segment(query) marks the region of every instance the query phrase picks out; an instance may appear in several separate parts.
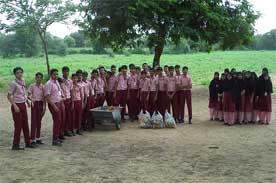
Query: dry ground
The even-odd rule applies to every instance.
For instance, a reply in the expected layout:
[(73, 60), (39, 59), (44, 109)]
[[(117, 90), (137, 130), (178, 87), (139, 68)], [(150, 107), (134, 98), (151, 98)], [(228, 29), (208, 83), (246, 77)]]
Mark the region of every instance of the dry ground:
[[(36, 150), (26, 150), (22, 152), (14, 152), (10, 150), (13, 126), (9, 107), (5, 95), (0, 93), (0, 183), (43, 182), (56, 183), (101, 182), (130, 183), (135, 182), (140, 183), (145, 182), (170, 183), (174, 182), (209, 183), (271, 183), (276, 182), (276, 133), (275, 112), (274, 112), (272, 124), (268, 126), (258, 125), (250, 125), (227, 127), (217, 122), (208, 121), (206, 89), (196, 88), (193, 95), (193, 106), (194, 116), (192, 125), (178, 125), (177, 129), (147, 130), (138, 128), (138, 123), (132, 123), (128, 122), (122, 125), (122, 129), (118, 131), (108, 127), (101, 127), (91, 133), (85, 133), (85, 135), (71, 138), (61, 148), (51, 147), (50, 142), (52, 122), (48, 113), (43, 121), (43, 140), (47, 143)], [(276, 97), (273, 95), (273, 108), (275, 108)]]

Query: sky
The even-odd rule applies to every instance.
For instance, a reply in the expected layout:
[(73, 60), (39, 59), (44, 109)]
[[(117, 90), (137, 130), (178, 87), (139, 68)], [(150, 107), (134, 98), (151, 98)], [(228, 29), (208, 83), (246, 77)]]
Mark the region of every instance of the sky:
[[(276, 0), (248, 0), (253, 6), (256, 11), (258, 11), (262, 14), (260, 18), (257, 21), (255, 26), (256, 32), (256, 34), (262, 34), (268, 32), (273, 29), (276, 29)], [(80, 29), (76, 26), (71, 24), (66, 24), (66, 25), (58, 23), (55, 23), (49, 27), (49, 32), (54, 35), (62, 38), (69, 34), (78, 30)], [(80, 0), (73, 0), (74, 2), (78, 2)]]

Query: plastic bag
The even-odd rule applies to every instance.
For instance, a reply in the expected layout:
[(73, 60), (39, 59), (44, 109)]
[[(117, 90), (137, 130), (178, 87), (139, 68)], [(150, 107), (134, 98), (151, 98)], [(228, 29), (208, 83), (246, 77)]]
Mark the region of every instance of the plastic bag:
[(165, 127), (168, 128), (176, 128), (176, 124), (175, 120), (171, 114), (166, 111), (165, 116)]
[(138, 116), (139, 122), (141, 128), (152, 128), (151, 117), (149, 113), (150, 112), (145, 111), (147, 112), (143, 113), (142, 109)]
[(158, 112), (157, 114), (155, 111), (151, 119), (151, 120), (153, 124), (153, 128), (157, 129), (164, 128), (164, 124), (162, 115)]

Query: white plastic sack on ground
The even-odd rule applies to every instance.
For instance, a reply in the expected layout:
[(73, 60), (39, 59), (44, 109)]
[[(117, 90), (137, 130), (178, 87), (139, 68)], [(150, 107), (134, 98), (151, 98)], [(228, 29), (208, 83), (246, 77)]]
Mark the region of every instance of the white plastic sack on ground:
[(149, 113), (150, 112), (145, 111), (147, 112), (143, 113), (142, 109), (138, 116), (139, 120), (140, 127), (143, 128), (152, 128), (151, 117)]
[(165, 127), (168, 128), (176, 128), (176, 124), (175, 120), (171, 114), (166, 111), (165, 116)]
[(155, 111), (151, 119), (151, 120), (153, 124), (153, 128), (157, 129), (164, 128), (164, 124), (162, 115), (158, 112), (157, 114)]

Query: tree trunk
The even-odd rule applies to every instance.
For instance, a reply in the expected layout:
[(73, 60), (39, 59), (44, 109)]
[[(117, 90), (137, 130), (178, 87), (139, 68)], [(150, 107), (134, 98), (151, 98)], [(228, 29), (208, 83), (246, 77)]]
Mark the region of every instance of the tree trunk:
[(45, 31), (44, 33), (39, 32), (40, 37), (43, 47), (43, 48), (45, 55), (47, 69), (48, 77), (50, 76), (50, 67), (48, 53), (48, 49), (46, 39), (46, 35)]
[(164, 24), (160, 26), (160, 29), (158, 33), (157, 43), (155, 47), (155, 53), (153, 61), (153, 68), (160, 65), (160, 58), (163, 52), (163, 50), (165, 43), (165, 39), (166, 33), (165, 26)]

